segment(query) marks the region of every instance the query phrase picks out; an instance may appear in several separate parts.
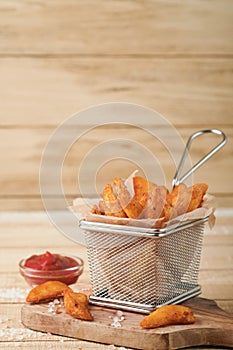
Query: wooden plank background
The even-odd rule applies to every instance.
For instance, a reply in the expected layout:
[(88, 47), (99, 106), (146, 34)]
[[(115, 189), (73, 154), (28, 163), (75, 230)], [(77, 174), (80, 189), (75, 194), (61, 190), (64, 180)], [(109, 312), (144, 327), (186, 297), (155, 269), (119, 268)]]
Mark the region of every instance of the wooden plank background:
[[(49, 221), (45, 213), (40, 212), (43, 208), (40, 195), (39, 176), (41, 157), (50, 136), (65, 119), (77, 112), (93, 105), (110, 102), (126, 102), (138, 104), (158, 111), (176, 128), (185, 142), (192, 133), (200, 129), (215, 128), (223, 129), (229, 139), (227, 145), (194, 175), (194, 181), (206, 181), (209, 185), (209, 191), (217, 197), (219, 205), (216, 225), (212, 231), (207, 228), (205, 232), (199, 280), (202, 287), (202, 296), (215, 299), (220, 307), (229, 312), (233, 312), (232, 289), (232, 224), (233, 192), (232, 183), (233, 163), (232, 159), (233, 141), (233, 43), (232, 39), (233, 25), (233, 0), (147, 0), (143, 1), (127, 0), (52, 0), (0, 0), (0, 211), (1, 243), (0, 266), (1, 286), (0, 291), (1, 315), (7, 315), (9, 329), (21, 330), (20, 309), (25, 297), (15, 301), (6, 295), (16, 288), (26, 293), (27, 286), (17, 271), (17, 263), (22, 256), (50, 249), (59, 253), (70, 252), (81, 256), (85, 261), (85, 271), (79, 283), (89, 283), (86, 249), (62, 236)], [(77, 176), (83, 159), (94, 147), (107, 139), (121, 135), (145, 145), (158, 159), (167, 182), (171, 182), (175, 167), (165, 149), (147, 134), (134, 127), (103, 127), (90, 131), (71, 147), (65, 158), (62, 173), (62, 182), (68, 203), (81, 194)], [(29, 332), (22, 341), (25, 349), (54, 346), (58, 349), (66, 348), (73, 349), (81, 348), (92, 349), (94, 344), (40, 333), (33, 335)], [(97, 191), (101, 192), (104, 184), (116, 175), (126, 176), (135, 168), (132, 164), (118, 160), (105, 165), (97, 174)], [(213, 144), (209, 137), (197, 142), (191, 156), (194, 162), (204, 155)], [(56, 193), (53, 188), (53, 180), (49, 176), (46, 183), (50, 187), (49, 198), (55, 209), (61, 209), (56, 203)], [(14, 348), (17, 344), (10, 340), (7, 330), (1, 341), (0, 349)], [(87, 189), (94, 164), (90, 163), (86, 170), (83, 186)], [(130, 155), (134, 148), (123, 142), (122, 151), (128, 147)], [(107, 349), (105, 345), (95, 344), (96, 349)], [(59, 155), (59, 148), (54, 154), (55, 160)]]
[[(231, 176), (233, 168), (232, 159), (232, 96), (233, 44), (231, 39), (233, 4), (230, 0), (156, 1), (135, 2), (130, 0), (124, 1), (102, 0), (96, 5), (95, 1), (89, 0), (84, 2), (72, 0), (62, 1), (8, 1), (0, 0), (0, 65), (1, 87), (0, 122), (1, 164), (0, 182), (1, 190), (0, 196), (1, 210), (29, 210), (42, 209), (39, 188), (39, 171), (41, 155), (49, 137), (58, 125), (71, 115), (82, 109), (97, 104), (116, 101), (136, 103), (155, 109), (171, 122), (181, 134), (185, 142), (192, 132), (205, 128), (219, 128), (225, 131), (229, 139), (228, 146), (196, 175), (196, 181), (207, 181), (210, 185), (210, 191), (219, 197), (220, 206), (232, 206), (233, 194)], [(87, 137), (72, 150), (68, 156), (68, 164), (64, 169), (63, 183), (68, 201), (81, 194), (76, 183), (76, 172), (87, 149), (93, 145), (93, 140), (98, 144), (106, 134), (103, 129), (99, 134)], [(175, 170), (159, 147), (155, 153), (160, 155), (160, 161), (169, 182)], [(109, 175), (114, 176), (118, 168), (122, 171), (125, 165), (117, 164), (107, 171)], [(103, 172), (98, 184), (99, 192), (108, 179), (107, 174)], [(197, 158), (205, 153), (208, 141), (196, 149)], [(132, 130), (131, 136), (144, 143), (143, 137)]]

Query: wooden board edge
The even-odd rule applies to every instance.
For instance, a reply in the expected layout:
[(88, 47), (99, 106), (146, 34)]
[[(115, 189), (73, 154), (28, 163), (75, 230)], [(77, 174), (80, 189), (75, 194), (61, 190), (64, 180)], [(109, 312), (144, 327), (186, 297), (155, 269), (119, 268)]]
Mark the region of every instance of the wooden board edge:
[[(168, 329), (162, 328), (155, 330), (146, 330), (132, 326), (130, 330), (124, 327), (119, 328), (115, 328), (110, 325), (101, 324), (102, 332), (99, 332), (99, 325), (94, 322), (88, 322), (77, 320), (66, 314), (59, 318), (59, 314), (56, 323), (54, 321), (54, 315), (48, 313), (39, 306), (36, 312), (32, 313), (29, 304), (23, 304), (21, 311), (21, 315), (22, 323), (28, 328), (39, 331), (74, 338), (105, 344), (113, 344), (117, 346), (123, 346), (138, 349), (150, 350), (154, 349), (165, 350), (171, 350), (193, 346), (202, 346), (209, 345), (216, 346), (233, 347), (233, 319), (232, 315), (219, 308), (215, 301), (198, 297), (183, 303), (195, 310), (195, 304), (198, 300), (199, 304), (196, 308), (199, 320), (206, 318), (206, 307), (209, 313), (209, 324), (204, 325), (200, 322), (193, 325), (189, 325), (184, 328), (171, 326), (172, 328)], [(105, 312), (112, 312), (112, 310), (95, 307), (93, 310), (97, 310)], [(40, 322), (38, 327), (38, 317)]]

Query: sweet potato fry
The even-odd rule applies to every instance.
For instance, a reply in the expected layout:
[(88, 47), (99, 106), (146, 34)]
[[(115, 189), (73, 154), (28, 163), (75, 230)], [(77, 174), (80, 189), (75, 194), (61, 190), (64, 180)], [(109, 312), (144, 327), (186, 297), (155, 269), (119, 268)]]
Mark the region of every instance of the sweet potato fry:
[(44, 301), (45, 301), (59, 297), (63, 295), (64, 290), (69, 289), (70, 289), (67, 285), (59, 281), (49, 281), (44, 283), (33, 288), (28, 294), (26, 298), (26, 301), (32, 303), (38, 303)]
[(90, 313), (88, 309), (88, 299), (86, 295), (82, 293), (76, 293), (69, 289), (68, 289), (64, 291), (64, 306), (67, 313), (73, 317), (79, 319), (88, 321), (92, 321), (93, 317)]
[(156, 328), (162, 326), (172, 325), (187, 324), (191, 324), (195, 322), (195, 318), (190, 308), (180, 305), (166, 305), (157, 309), (143, 319), (140, 323), (141, 327), (148, 329), (152, 328)]
[(126, 217), (126, 215), (121, 206), (119, 201), (113, 191), (112, 185), (111, 184), (107, 184), (104, 189), (103, 194), (103, 206), (105, 214), (105, 215), (109, 216), (122, 217)]
[(134, 218), (134, 219), (138, 218), (141, 213), (143, 209), (143, 206), (136, 200), (134, 196), (132, 197), (124, 183), (124, 181), (120, 178), (115, 178), (114, 181), (114, 185), (117, 193), (117, 197), (124, 211), (129, 218)]

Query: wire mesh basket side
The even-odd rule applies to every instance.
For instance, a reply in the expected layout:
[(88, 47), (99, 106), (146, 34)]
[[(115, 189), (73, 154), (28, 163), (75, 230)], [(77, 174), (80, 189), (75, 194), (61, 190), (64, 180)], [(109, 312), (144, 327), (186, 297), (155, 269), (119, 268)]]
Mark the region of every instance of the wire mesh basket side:
[(114, 234), (94, 232), (86, 232), (86, 241), (88, 249), (88, 259), (90, 270), (92, 287), (94, 295), (100, 297), (139, 303), (150, 303), (154, 302), (156, 292), (156, 288), (158, 284), (156, 270), (156, 258), (157, 240), (145, 238), (140, 238), (132, 236), (126, 236), (119, 234)]
[(157, 301), (158, 304), (164, 304), (175, 297), (187, 292), (198, 286), (198, 279), (203, 237), (204, 231), (204, 223), (199, 223), (199, 224), (176, 232), (172, 234), (159, 239), (158, 244), (158, 253), (156, 261), (158, 278), (159, 283), (157, 289), (158, 296)]
[(85, 237), (88, 250), (88, 260), (90, 271), (92, 287), (94, 296), (101, 298), (156, 306), (168, 302), (175, 297), (187, 292), (197, 286), (200, 259), (201, 253), (204, 224), (200, 224), (175, 232), (163, 237), (154, 238), (152, 237), (139, 237), (117, 233), (112, 233), (85, 231)]

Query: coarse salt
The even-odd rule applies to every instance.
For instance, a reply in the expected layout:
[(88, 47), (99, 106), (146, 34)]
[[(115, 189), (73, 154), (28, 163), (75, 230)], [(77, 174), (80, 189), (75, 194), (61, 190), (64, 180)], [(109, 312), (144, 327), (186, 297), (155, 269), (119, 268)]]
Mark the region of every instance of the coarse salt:
[(121, 322), (126, 318), (122, 315), (124, 314), (120, 311), (116, 311), (115, 315), (113, 316), (109, 316), (110, 320), (111, 318), (113, 322), (111, 324), (112, 327), (121, 327)]
[(16, 287), (18, 288), (1, 288), (0, 291), (0, 299), (7, 299), (13, 302), (22, 301), (22, 300), (24, 301), (29, 290), (28, 289), (24, 289), (20, 288)]
[(63, 302), (60, 300), (56, 299), (51, 302), (49, 302), (48, 307), (48, 312), (54, 314), (54, 315), (60, 313), (61, 311), (62, 305), (63, 307)]
[(0, 316), (0, 324), (2, 324), (8, 322), (10, 319), (8, 317), (4, 316)]
[(108, 349), (111, 350), (116, 350), (116, 349), (115, 345), (112, 345), (112, 344), (108, 346)]

